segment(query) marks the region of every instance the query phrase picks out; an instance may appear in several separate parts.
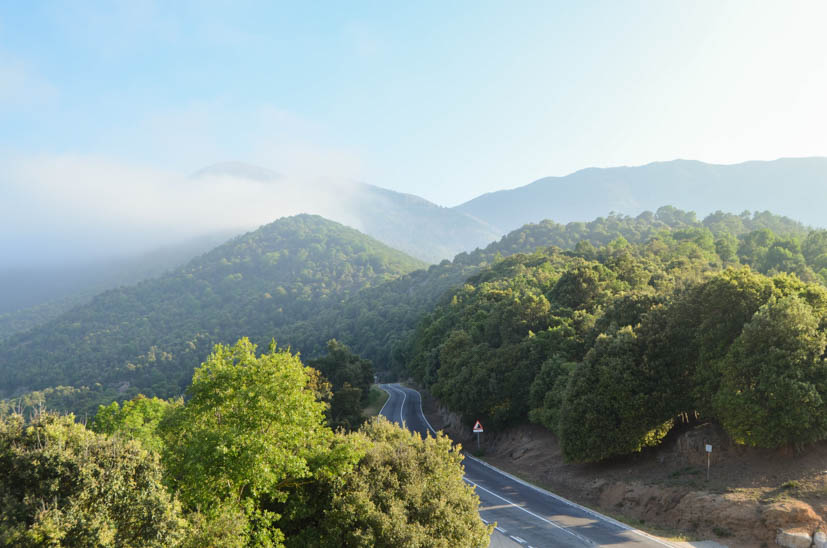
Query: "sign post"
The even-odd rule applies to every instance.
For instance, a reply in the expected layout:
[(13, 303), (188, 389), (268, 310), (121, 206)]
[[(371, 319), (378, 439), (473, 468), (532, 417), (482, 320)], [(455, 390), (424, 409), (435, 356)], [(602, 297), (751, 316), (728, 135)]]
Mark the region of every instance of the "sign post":
[(477, 434), (477, 439), (478, 451), (480, 448), (480, 434), (484, 431), (482, 426), (479, 420), (477, 420), (473, 428), (473, 432)]
[(707, 481), (709, 481), (710, 461), (710, 457), (712, 450), (712, 445), (710, 444), (705, 444), (705, 448), (707, 455)]

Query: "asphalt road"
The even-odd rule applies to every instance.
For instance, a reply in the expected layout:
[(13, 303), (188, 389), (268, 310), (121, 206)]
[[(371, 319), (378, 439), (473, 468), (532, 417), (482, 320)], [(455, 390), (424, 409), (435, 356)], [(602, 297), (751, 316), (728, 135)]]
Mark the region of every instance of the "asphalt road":
[[(496, 538), (494, 544), (503, 545), (509, 542), (528, 547), (574, 547), (595, 546), (664, 548), (673, 545), (642, 532), (527, 483), (466, 454), (464, 462), (466, 482), (475, 486), (480, 502), (480, 517), (488, 523), (495, 522), (502, 538)], [(396, 384), (379, 385), (391, 395), (380, 412), (384, 417), (424, 436), (434, 432), (422, 411), (420, 394), (416, 391)]]

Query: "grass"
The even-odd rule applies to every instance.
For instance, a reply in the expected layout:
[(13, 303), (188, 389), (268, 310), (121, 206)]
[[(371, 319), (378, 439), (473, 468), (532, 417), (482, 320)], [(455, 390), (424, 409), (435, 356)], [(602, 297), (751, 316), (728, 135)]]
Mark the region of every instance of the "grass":
[(382, 390), (376, 385), (371, 385), (368, 397), (368, 405), (363, 410), (363, 416), (368, 417), (376, 416), (379, 412), (389, 397), (388, 393)]

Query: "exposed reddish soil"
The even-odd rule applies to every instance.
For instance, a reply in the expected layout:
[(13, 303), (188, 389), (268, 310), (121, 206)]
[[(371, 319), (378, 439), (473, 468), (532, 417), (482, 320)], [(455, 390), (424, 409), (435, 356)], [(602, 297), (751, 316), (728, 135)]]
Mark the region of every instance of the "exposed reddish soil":
[[(827, 443), (814, 445), (797, 454), (791, 450), (762, 450), (735, 445), (716, 424), (695, 424), (672, 432), (661, 446), (632, 456), (598, 464), (571, 464), (564, 461), (556, 437), (546, 429), (531, 424), (496, 432), (487, 429), (482, 438), (484, 459), (494, 465), (565, 497), (631, 523), (643, 529), (651, 528), (656, 534), (670, 531), (688, 538), (716, 540), (733, 548), (773, 546), (778, 530), (827, 531)], [(474, 420), (464, 420), (439, 408), (438, 402), (423, 391), (423, 409), (435, 428), (444, 431), (469, 449), (477, 444), (471, 430)], [(704, 446), (711, 443), (709, 481), (706, 477), (707, 457)]]

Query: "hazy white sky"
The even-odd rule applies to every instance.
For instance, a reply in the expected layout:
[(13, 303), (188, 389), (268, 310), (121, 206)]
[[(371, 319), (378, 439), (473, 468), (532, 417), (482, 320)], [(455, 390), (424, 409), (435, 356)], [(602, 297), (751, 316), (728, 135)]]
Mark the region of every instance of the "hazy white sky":
[[(792, 156), (827, 155), (827, 1), (779, 1), (479, 2), (330, 2), (326, 3), (136, 2), (8, 2), (0, 5), (0, 162), (0, 214), (17, 221), (17, 229), (48, 225), (46, 219), (85, 218), (94, 233), (96, 216), (122, 219), (127, 227), (171, 227), (194, 217), (195, 206), (221, 212), (218, 191), (191, 202), (171, 207), (148, 207), (184, 176), (216, 161), (237, 160), (262, 165), (305, 181), (319, 175), (354, 179), (418, 195), (450, 207), (485, 192), (526, 184), (545, 175), (562, 175), (589, 166), (634, 165), (683, 157), (721, 163)], [(131, 214), (110, 205), (114, 195), (135, 204)]]

